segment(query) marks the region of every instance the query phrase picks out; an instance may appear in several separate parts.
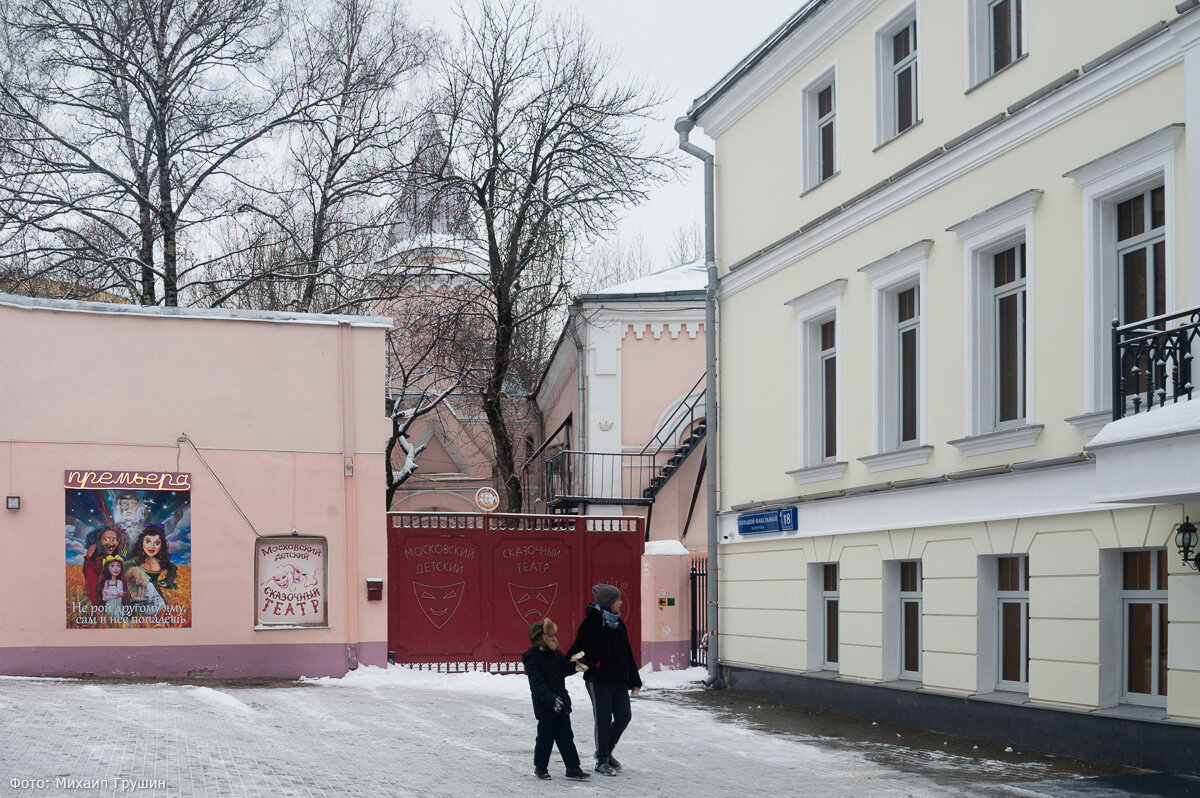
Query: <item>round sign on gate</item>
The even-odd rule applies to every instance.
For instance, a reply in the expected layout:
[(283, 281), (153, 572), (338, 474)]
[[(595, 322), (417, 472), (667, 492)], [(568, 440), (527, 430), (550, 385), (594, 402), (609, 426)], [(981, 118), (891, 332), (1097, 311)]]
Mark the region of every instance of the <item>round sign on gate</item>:
[(494, 488), (485, 486), (478, 490), (475, 497), (475, 502), (480, 509), (486, 512), (490, 512), (496, 510), (500, 504), (500, 498), (499, 494)]

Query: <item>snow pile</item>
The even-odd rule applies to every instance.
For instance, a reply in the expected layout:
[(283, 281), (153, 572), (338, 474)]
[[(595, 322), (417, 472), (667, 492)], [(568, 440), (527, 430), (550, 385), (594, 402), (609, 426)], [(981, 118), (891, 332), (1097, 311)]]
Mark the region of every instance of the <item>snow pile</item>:
[(647, 556), (664, 555), (687, 555), (691, 552), (678, 540), (656, 540), (646, 542), (644, 553)]
[(241, 714), (253, 714), (254, 710), (248, 705), (228, 693), (209, 687), (203, 686), (185, 685), (183, 690), (190, 695), (197, 696), (208, 701), (215, 706), (227, 710), (232, 710)]
[(639, 671), (645, 689), (652, 690), (698, 690), (703, 688), (703, 680), (709, 675), (704, 667), (692, 667), (682, 670), (670, 670), (652, 671), (648, 664)]
[(1188, 433), (1200, 431), (1200, 402), (1186, 399), (1145, 412), (1137, 413), (1109, 423), (1088, 443), (1088, 449), (1143, 439)]
[(697, 260), (657, 272), (610, 288), (602, 289), (596, 292), (597, 296), (654, 294), (659, 293), (663, 294), (687, 291), (704, 291), (707, 286), (707, 272), (703, 260)]

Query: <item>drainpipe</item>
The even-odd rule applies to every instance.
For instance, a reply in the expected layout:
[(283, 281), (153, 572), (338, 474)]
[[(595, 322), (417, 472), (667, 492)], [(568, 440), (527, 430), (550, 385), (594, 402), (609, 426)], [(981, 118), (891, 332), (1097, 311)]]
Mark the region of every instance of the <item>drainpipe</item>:
[[(580, 317), (577, 306), (569, 309), (568, 328), (576, 349), (577, 361), (577, 422), (572, 447), (579, 452), (586, 452), (587, 429), (586, 408), (586, 366), (584, 344), (577, 328)], [(576, 476), (579, 480), (579, 486), (582, 490), (586, 485), (586, 456), (581, 456), (579, 469)], [(587, 515), (587, 504), (580, 504), (578, 511), (578, 515)]]
[(676, 120), (674, 127), (679, 136), (679, 149), (703, 161), (704, 169), (705, 256), (707, 277), (705, 308), (706, 402), (705, 411), (706, 425), (705, 450), (708, 467), (707, 490), (707, 583), (706, 610), (708, 647), (707, 652), (708, 675), (704, 684), (715, 689), (725, 688), (719, 671), (718, 618), (718, 580), (717, 475), (719, 470), (717, 456), (716, 310), (717, 272), (715, 256), (714, 155), (689, 142), (688, 137), (695, 124), (689, 117), (682, 117)]

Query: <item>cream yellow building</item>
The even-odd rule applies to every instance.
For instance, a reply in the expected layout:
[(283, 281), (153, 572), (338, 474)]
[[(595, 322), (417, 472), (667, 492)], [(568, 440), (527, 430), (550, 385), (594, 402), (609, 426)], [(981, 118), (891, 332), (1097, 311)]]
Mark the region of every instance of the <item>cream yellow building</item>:
[[(719, 270), (720, 660), (732, 688), (811, 705), (1135, 764), (1195, 771), (1200, 729), (1200, 574), (1183, 563), (1173, 539), (1186, 514), (1200, 515), (1200, 427), (1186, 401), (1187, 378), (1134, 352), (1116, 379), (1130, 417), (1113, 422), (1112, 322), (1131, 323), (1200, 306), (1200, 232), (1200, 158), (1200, 74), (1200, 8), (1187, 0), (816, 0), (807, 4), (693, 105), (687, 116), (715, 140), (717, 262)], [(1150, 322), (1162, 352), (1166, 333), (1196, 316)], [(1148, 378), (1152, 411), (1132, 398)]]

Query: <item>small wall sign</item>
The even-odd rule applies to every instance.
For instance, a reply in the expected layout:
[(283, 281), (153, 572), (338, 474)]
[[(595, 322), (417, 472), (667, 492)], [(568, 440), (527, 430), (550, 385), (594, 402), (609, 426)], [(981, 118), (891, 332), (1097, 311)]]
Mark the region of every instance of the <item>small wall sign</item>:
[(743, 535), (793, 531), (797, 531), (797, 511), (795, 507), (755, 513), (741, 514), (737, 519), (738, 533)]
[(500, 497), (498, 492), (492, 487), (485, 486), (478, 490), (475, 497), (475, 502), (479, 508), (485, 512), (491, 512), (497, 509), (500, 504)]
[(256, 544), (255, 573), (256, 629), (309, 626), (323, 627), (328, 625), (327, 564), (327, 543), (324, 537), (279, 536), (258, 538)]

